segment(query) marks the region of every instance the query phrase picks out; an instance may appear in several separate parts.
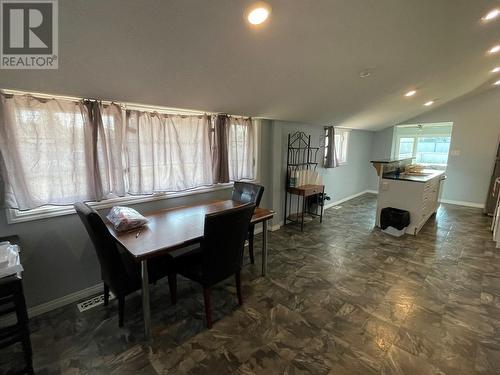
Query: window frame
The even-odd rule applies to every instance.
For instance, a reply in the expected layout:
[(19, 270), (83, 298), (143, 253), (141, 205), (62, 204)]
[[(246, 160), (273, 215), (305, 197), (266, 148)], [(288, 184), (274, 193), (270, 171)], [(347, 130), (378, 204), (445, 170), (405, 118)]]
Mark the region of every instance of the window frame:
[[(412, 154), (411, 158), (416, 160), (417, 156), (417, 151), (419, 138), (445, 138), (450, 137), (450, 146), (451, 144), (451, 134), (441, 133), (442, 134), (422, 135), (397, 135), (395, 138), (395, 156), (400, 159), (400, 143), (402, 138), (409, 138), (413, 139)], [(430, 163), (418, 163), (425, 166), (432, 167), (447, 168), (448, 162), (446, 164)], [(449, 150), (448, 152), (448, 159), (449, 157)]]
[[(129, 195), (122, 197), (111, 198), (96, 202), (86, 202), (92, 207), (96, 209), (103, 209), (110, 208), (116, 205), (131, 205), (195, 195), (227, 189), (231, 188), (235, 182), (219, 183), (208, 186), (203, 186), (181, 191), (160, 193), (149, 195)], [(28, 210), (23, 211), (11, 208), (5, 208), (7, 224), (14, 224), (73, 214), (77, 213), (72, 206), (68, 205), (55, 206), (53, 205), (48, 205)], [(134, 103), (116, 102), (122, 109), (122, 117), (124, 122), (126, 118), (125, 113), (126, 110), (132, 110), (149, 111), (161, 113), (185, 115), (194, 115), (207, 114), (205, 112), (165, 107), (143, 105)], [(259, 162), (261, 155), (260, 141), (261, 129), (261, 120), (254, 118), (253, 135), (254, 139), (253, 146), (253, 157), (254, 179), (246, 179), (245, 181), (257, 183), (260, 181), (260, 173)], [(6, 94), (23, 95), (27, 94), (46, 99), (55, 98), (65, 100), (78, 101), (83, 98), (61, 96), (2, 89), (2, 92)], [(112, 102), (102, 101), (104, 105)]]
[(350, 129), (342, 128), (337, 128), (336, 126), (335, 131), (335, 137), (340, 136), (338, 137), (342, 136), (337, 132), (339, 131), (341, 132), (343, 137), (345, 137), (346, 138), (342, 141), (345, 142), (345, 157), (342, 161), (339, 157), (338, 150), (337, 152), (337, 147), (335, 147), (335, 151), (337, 155), (338, 166), (344, 166), (348, 165), (349, 161), (349, 146), (350, 134), (351, 130)]
[[(161, 193), (150, 195), (145, 195), (129, 196), (112, 198), (96, 202), (85, 202), (90, 206), (97, 210), (110, 208), (116, 205), (131, 205), (150, 202), (176, 198), (217, 191), (232, 188), (233, 182), (230, 183), (220, 184), (207, 187), (200, 187), (180, 192)], [(24, 211), (10, 208), (6, 209), (7, 224), (13, 224), (74, 214), (77, 213), (72, 206), (44, 206), (33, 209)], [(252, 182), (258, 182), (253, 179)]]
[[(335, 136), (336, 138), (339, 134), (336, 132), (339, 131), (346, 135), (345, 144), (345, 160), (339, 160), (337, 151), (337, 147), (335, 147), (335, 151), (337, 156), (337, 166), (343, 166), (348, 165), (349, 146), (349, 142), (351, 129), (335, 127)], [(324, 148), (323, 163), (326, 163), (327, 152), (330, 140), (329, 127), (324, 127)]]

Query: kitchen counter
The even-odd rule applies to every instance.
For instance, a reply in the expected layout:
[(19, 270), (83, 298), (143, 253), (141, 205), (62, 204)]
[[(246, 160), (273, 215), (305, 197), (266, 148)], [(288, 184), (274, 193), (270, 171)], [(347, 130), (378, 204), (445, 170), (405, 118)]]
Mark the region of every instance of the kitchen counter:
[(391, 159), (383, 158), (385, 159), (381, 159), (371, 160), (371, 163), (389, 164), (393, 163), (397, 163), (403, 161), (412, 160), (412, 158), (405, 158), (395, 159)]
[[(410, 223), (406, 228), (405, 232), (412, 235), (416, 235), (430, 218), (435, 214), (439, 206), (439, 200), (441, 185), (445, 176), (445, 172), (441, 170), (423, 169), (421, 175), (415, 175), (402, 173), (398, 175), (395, 174), (395, 169), (386, 170), (379, 179), (379, 186), (377, 202), (377, 210), (376, 225), (380, 227), (380, 219), (382, 208), (390, 207), (408, 211), (410, 215)], [(404, 169), (398, 166), (399, 170), (404, 170)]]
[(388, 173), (383, 175), (382, 179), (387, 179), (405, 181), (417, 182), (421, 183), (425, 183), (439, 176), (442, 176), (441, 180), (445, 178), (445, 172), (441, 170), (424, 169), (422, 170), (423, 174), (419, 175), (400, 173), (398, 176), (395, 172)]

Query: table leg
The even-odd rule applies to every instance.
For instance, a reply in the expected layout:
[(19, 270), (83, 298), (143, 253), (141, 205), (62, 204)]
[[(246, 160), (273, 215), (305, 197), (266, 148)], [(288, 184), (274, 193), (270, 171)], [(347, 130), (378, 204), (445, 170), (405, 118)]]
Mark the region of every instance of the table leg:
[(148, 273), (147, 260), (143, 260), (141, 263), (142, 287), (142, 301), (143, 309), (144, 327), (145, 337), (148, 342), (151, 338), (151, 322), (150, 307), (149, 284), (149, 278)]
[(267, 270), (267, 261), (268, 257), (267, 248), (267, 220), (264, 220), (262, 224), (263, 228), (262, 249), (262, 276), (266, 276)]
[(304, 218), (306, 206), (305, 201), (305, 196), (303, 196), (302, 199), (302, 213), (301, 228), (301, 232), (303, 232), (304, 222)]

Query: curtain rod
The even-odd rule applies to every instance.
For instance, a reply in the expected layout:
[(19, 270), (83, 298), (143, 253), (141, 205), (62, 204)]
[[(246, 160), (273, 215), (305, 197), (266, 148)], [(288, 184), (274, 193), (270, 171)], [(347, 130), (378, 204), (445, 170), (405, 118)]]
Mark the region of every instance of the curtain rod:
[[(86, 98), (53, 94), (48, 94), (36, 92), (18, 90), (8, 89), (0, 89), (0, 92), (9, 95), (28, 95), (42, 99), (57, 99), (78, 102), (85, 100), (93, 100), (102, 102), (104, 104), (116, 104), (127, 110), (149, 111), (168, 114), (191, 115), (217, 115), (223, 113), (216, 112), (192, 110), (188, 109), (171, 107), (150, 105), (135, 103), (131, 102), (103, 100), (98, 98)], [(237, 117), (250, 118), (250, 116), (236, 115), (231, 115), (229, 116)], [(259, 119), (258, 117), (253, 119)]]

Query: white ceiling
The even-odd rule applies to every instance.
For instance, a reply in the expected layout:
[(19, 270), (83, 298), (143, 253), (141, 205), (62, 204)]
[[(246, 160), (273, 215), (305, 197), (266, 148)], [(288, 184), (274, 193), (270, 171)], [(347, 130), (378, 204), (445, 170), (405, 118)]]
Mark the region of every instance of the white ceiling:
[[(490, 87), (493, 77), (489, 70), (500, 63), (500, 56), (486, 56), (486, 50), (500, 41), (500, 19), (484, 26), (479, 20), (489, 9), (500, 5), (500, 1), (476, 0), (267, 0), (273, 9), (271, 21), (259, 30), (250, 29), (243, 20), (243, 11), (253, 1), (239, 0), (105, 0), (59, 0), (59, 71), (0, 71), (0, 87), (134, 102), (322, 124), (333, 124), (362, 129), (380, 129), (430, 110), (422, 105), (427, 100), (439, 98), (434, 107), (482, 87)], [(409, 100), (401, 95), (411, 88), (417, 88), (419, 93)], [(366, 68), (373, 70), (370, 78), (360, 79), (358, 73)]]

